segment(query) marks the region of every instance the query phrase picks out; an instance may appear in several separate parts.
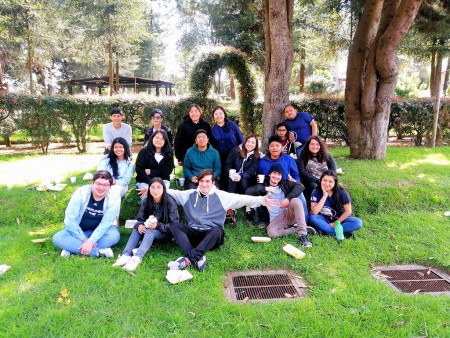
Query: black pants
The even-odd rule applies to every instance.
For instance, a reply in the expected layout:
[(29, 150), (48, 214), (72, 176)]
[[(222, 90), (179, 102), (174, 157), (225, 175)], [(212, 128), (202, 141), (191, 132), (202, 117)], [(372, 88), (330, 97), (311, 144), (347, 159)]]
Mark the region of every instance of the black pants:
[(205, 231), (194, 229), (180, 223), (174, 223), (171, 227), (171, 232), (175, 240), (181, 249), (184, 256), (188, 258), (193, 264), (197, 263), (207, 251), (217, 248), (223, 243), (224, 237), (224, 231), (221, 227), (217, 226)]

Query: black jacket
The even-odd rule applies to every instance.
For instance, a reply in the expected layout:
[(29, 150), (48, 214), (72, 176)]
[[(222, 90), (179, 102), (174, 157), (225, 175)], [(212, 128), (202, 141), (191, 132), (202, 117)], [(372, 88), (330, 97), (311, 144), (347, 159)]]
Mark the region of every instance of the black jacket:
[[(170, 229), (171, 225), (175, 222), (179, 222), (179, 215), (176, 203), (172, 196), (168, 195), (168, 205), (169, 223), (164, 223), (160, 222), (161, 211), (157, 208), (153, 211), (153, 215), (158, 219), (156, 229), (162, 232), (170, 234)], [(148, 209), (146, 200), (144, 200), (141, 205), (138, 214), (137, 221), (135, 224), (134, 228), (138, 229), (139, 225), (145, 223), (145, 222), (151, 214), (151, 211)]]
[(257, 171), (258, 169), (259, 159), (255, 160), (254, 158), (254, 154), (250, 155), (247, 160), (243, 159), (240, 155), (241, 149), (241, 145), (233, 148), (230, 153), (227, 159), (225, 166), (225, 173), (228, 173), (230, 169), (235, 169), (238, 174), (242, 166), (242, 173), (240, 173), (242, 178), (247, 179), (252, 177), (256, 177)]
[[(299, 182), (293, 182), (286, 180), (281, 180), (278, 185), (284, 193), (286, 197), (289, 201), (293, 198), (297, 197), (304, 191), (304, 186)], [(257, 196), (260, 195), (264, 195), (267, 193), (265, 189), (266, 186), (269, 186), (269, 184), (264, 185), (262, 184), (258, 184), (254, 186), (247, 189), (245, 193), (247, 195)]]
[[(172, 130), (168, 127), (164, 125), (161, 125), (161, 129), (165, 131), (167, 133), (169, 140), (171, 146), (173, 147), (173, 135)], [(144, 146), (145, 146), (152, 135), (154, 130), (152, 125), (152, 127), (148, 128), (144, 136)]]
[[(163, 159), (158, 163), (149, 147), (152, 147), (151, 143), (140, 150), (137, 156), (136, 163), (136, 182), (143, 182), (148, 184), (153, 177), (159, 177), (164, 180), (169, 180), (172, 172), (174, 168), (174, 164), (173, 153), (169, 152), (163, 153)], [(150, 175), (145, 174), (145, 169), (150, 169)]]
[(197, 124), (193, 123), (189, 116), (185, 116), (183, 121), (178, 128), (175, 138), (175, 145), (174, 143), (175, 151), (175, 155), (178, 161), (183, 161), (186, 153), (188, 149), (194, 145), (195, 141), (195, 132), (200, 129), (204, 129), (207, 133), (209, 139), (212, 140), (211, 128), (208, 122), (207, 122), (201, 118)]

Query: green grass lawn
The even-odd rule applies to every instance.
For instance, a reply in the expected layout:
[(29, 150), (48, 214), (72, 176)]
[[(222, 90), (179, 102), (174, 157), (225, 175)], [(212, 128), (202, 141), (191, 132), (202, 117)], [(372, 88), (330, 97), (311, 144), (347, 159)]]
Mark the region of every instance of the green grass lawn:
[[(450, 210), (450, 147), (433, 148), (389, 148), (385, 161), (349, 160), (347, 148), (333, 148), (332, 153), (344, 171), (341, 182), (352, 195), (354, 214), (365, 221), (355, 240), (346, 240), (341, 246), (331, 237), (311, 237), (314, 247), (304, 250), (307, 254), (303, 260), (297, 260), (283, 252), (282, 247), (288, 243), (299, 246), (295, 235), (276, 239), (264, 244), (250, 242), (250, 236), (266, 235), (263, 230), (250, 226), (239, 212), (237, 228), (226, 228), (225, 246), (208, 254), (208, 265), (204, 274), (192, 269), (193, 279), (178, 285), (170, 285), (165, 278), (167, 262), (180, 256), (181, 252), (174, 243), (155, 243), (134, 275), (110, 266), (115, 260), (72, 256), (61, 259), (59, 250), (50, 242), (33, 244), (27, 231), (45, 230), (45, 237), (50, 237), (63, 226), (64, 210), (73, 191), (82, 184), (80, 171), (76, 185), (69, 184), (69, 174), (64, 181), (69, 185), (63, 191), (55, 193), (26, 190), (24, 186), (0, 187), (0, 264), (9, 264), (12, 268), (0, 277), (0, 337), (163, 337), (167, 336), (186, 337), (416, 337), (450, 337), (450, 300), (449, 296), (411, 295), (398, 294), (371, 276), (370, 269), (377, 265), (416, 263), (450, 270), (450, 218), (444, 216), (444, 212)], [(231, 271), (255, 270), (285, 269), (304, 277), (309, 288), (307, 298), (271, 303), (230, 303), (224, 296), (225, 275)], [(130, 191), (123, 201), (121, 219), (135, 218), (139, 202), (130, 184)], [(121, 227), (122, 239), (114, 249), (116, 255), (123, 249), (131, 230)], [(69, 296), (59, 303), (60, 291), (68, 290)], [(25, 158), (18, 155), (18, 159), (6, 158), (11, 165)]]

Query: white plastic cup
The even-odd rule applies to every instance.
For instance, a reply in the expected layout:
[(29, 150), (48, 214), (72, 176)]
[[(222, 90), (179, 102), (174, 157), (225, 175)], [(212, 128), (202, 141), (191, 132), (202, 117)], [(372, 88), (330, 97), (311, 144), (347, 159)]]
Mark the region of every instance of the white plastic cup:
[(170, 181), (164, 180), (163, 179), (166, 189), (170, 189)]
[(71, 183), (75, 183), (76, 182), (76, 178), (77, 177), (74, 176), (70, 177), (70, 179)]
[(170, 174), (169, 177), (170, 177), (170, 181), (173, 181), (175, 178), (175, 174)]
[(185, 183), (185, 178), (179, 178), (179, 182), (181, 187), (183, 187)]
[(261, 174), (259, 175), (258, 176), (258, 183), (264, 183), (265, 175)]
[(234, 176), (235, 173), (236, 175), (236, 170), (235, 169), (231, 169), (230, 168), (229, 173), (230, 176)]

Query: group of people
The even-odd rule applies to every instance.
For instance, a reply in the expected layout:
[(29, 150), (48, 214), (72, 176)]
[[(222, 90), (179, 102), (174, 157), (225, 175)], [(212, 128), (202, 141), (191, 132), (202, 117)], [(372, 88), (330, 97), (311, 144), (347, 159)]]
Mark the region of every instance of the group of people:
[[(202, 117), (202, 108), (192, 103), (174, 138), (170, 128), (163, 124), (163, 113), (157, 108), (150, 113), (151, 127), (145, 133), (144, 145), (138, 153), (135, 166), (131, 157), (131, 127), (122, 122), (123, 113), (119, 107), (111, 111), (111, 123), (104, 125), (105, 153), (99, 164), (91, 185), (78, 188), (72, 197), (66, 210), (64, 229), (54, 235), (53, 243), (62, 249), (62, 257), (72, 254), (113, 257), (111, 247), (119, 241), (120, 236), (115, 224), (120, 212), (120, 198), (125, 195), (135, 171), (137, 192), (142, 200), (135, 225), (124, 249), (113, 266), (120, 266), (129, 271), (135, 271), (155, 240), (163, 240), (173, 237), (184, 255), (168, 263), (169, 269), (182, 269), (192, 265), (203, 271), (206, 266), (206, 252), (220, 246), (224, 239), (224, 224), (228, 214), (233, 220), (238, 208), (245, 207), (246, 218), (265, 230), (270, 238), (296, 233), (303, 247), (312, 247), (308, 234), (320, 233), (334, 235), (336, 221), (341, 222), (346, 236), (350, 236), (362, 226), (362, 220), (352, 216), (351, 198), (346, 190), (339, 185), (335, 162), (326, 145), (317, 133), (317, 123), (309, 113), (297, 111), (290, 103), (284, 107), (285, 120), (277, 125), (273, 135), (269, 138), (267, 153), (263, 154), (259, 148), (259, 140), (255, 134), (243, 136), (237, 124), (229, 119), (224, 107), (216, 106), (213, 110), (214, 123), (212, 127)], [(175, 166), (174, 152), (186, 182), (186, 190), (170, 189), (170, 179)], [(186, 224), (180, 223), (177, 204), (183, 207)]]

